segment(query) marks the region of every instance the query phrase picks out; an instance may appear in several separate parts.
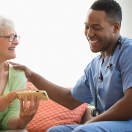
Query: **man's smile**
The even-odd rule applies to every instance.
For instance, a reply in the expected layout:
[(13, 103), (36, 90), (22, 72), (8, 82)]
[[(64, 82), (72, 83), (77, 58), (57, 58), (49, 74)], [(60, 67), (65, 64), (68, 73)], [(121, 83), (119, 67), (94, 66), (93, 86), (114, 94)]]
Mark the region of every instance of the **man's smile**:
[(97, 45), (100, 40), (95, 40), (93, 41), (89, 40), (90, 45), (95, 46)]

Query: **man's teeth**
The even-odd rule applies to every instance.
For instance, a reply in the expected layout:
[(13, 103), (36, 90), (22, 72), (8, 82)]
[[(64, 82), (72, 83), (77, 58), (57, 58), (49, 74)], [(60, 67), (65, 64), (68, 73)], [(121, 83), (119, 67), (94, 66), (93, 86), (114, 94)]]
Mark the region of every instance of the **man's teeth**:
[(99, 41), (100, 40), (95, 40), (97, 41), (90, 41), (90, 43), (95, 43)]

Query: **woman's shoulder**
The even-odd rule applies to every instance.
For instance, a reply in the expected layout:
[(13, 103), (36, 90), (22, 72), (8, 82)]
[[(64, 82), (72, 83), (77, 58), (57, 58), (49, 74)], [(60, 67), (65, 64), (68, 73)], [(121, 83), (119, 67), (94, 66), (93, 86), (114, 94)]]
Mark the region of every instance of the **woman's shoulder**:
[(9, 78), (18, 79), (22, 78), (20, 79), (24, 78), (22, 79), (26, 78), (25, 74), (23, 70), (15, 69), (14, 70), (13, 65), (8, 62), (9, 66)]
[(16, 69), (14, 69), (12, 65), (8, 62), (9, 66), (9, 77), (8, 84), (10, 85), (11, 91), (21, 88), (25, 87), (27, 80), (26, 76), (25, 75), (24, 71)]
[(8, 61), (7, 63), (9, 64), (9, 71), (10, 71), (17, 74), (23, 74), (25, 72), (22, 70), (18, 69), (14, 69), (12, 63), (11, 65)]

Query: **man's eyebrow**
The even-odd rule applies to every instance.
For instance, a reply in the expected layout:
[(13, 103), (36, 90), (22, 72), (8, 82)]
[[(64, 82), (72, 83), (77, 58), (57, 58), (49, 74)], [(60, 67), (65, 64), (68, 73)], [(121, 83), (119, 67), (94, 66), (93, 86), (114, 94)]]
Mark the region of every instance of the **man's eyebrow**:
[(103, 27), (99, 24), (93, 24), (93, 26), (98, 26)]
[[(92, 26), (97, 26), (102, 27), (100, 24), (92, 24)], [(85, 22), (83, 23), (86, 25), (87, 25)]]

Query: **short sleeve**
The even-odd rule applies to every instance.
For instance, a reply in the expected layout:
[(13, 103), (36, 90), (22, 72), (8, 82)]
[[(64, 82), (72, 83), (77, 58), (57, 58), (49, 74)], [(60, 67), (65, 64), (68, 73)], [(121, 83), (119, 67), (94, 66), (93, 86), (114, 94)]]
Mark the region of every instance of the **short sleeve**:
[(90, 88), (89, 83), (89, 78), (88, 79), (87, 74), (89, 77), (90, 72), (89, 66), (90, 68), (89, 64), (84, 71), (84, 75), (78, 80), (76, 84), (71, 91), (71, 93), (73, 97), (74, 98), (79, 101), (82, 102), (90, 104), (93, 102), (93, 98), (92, 97)]

